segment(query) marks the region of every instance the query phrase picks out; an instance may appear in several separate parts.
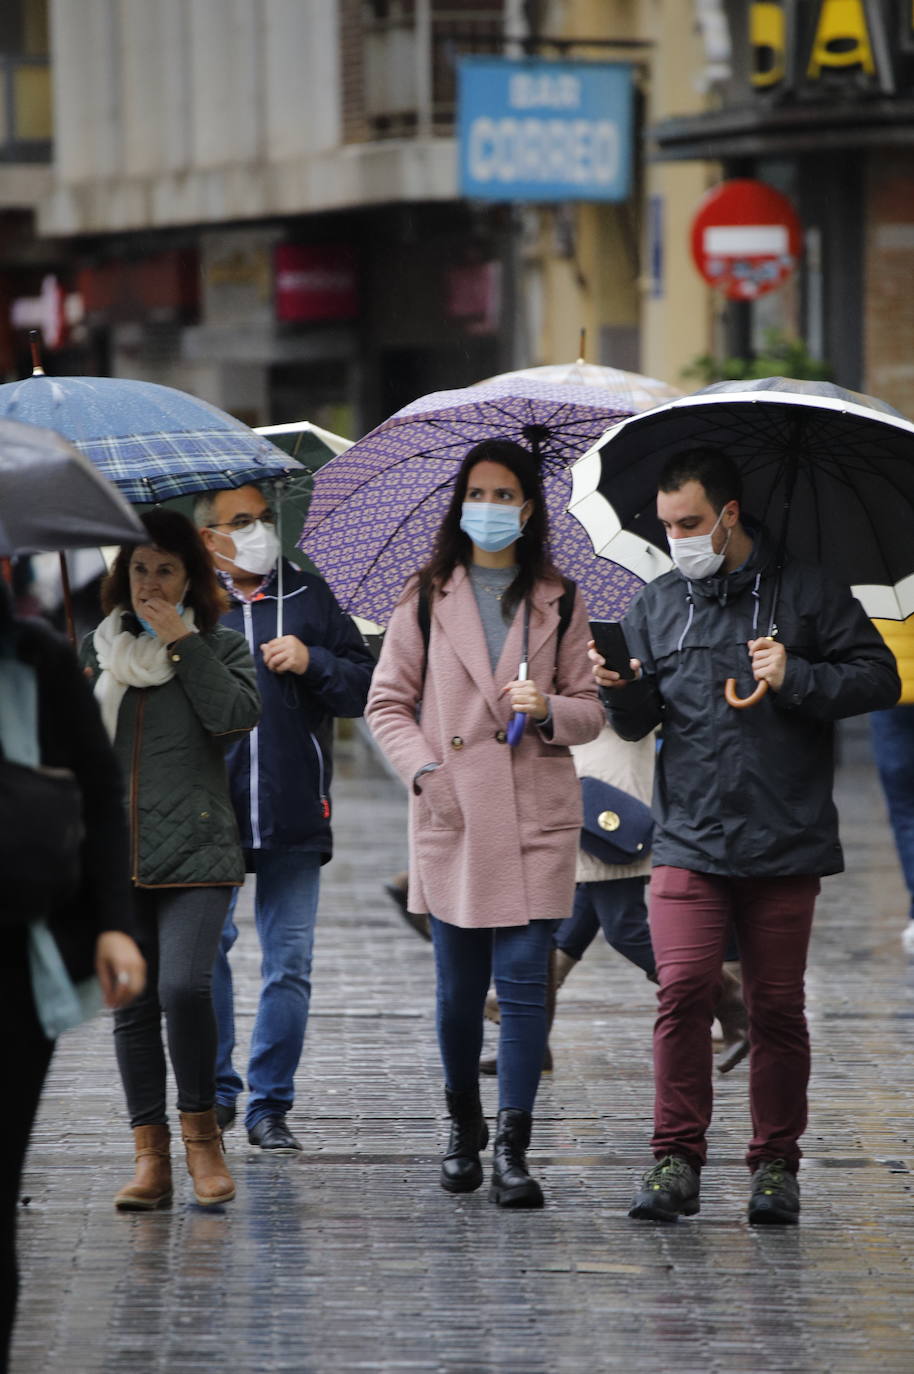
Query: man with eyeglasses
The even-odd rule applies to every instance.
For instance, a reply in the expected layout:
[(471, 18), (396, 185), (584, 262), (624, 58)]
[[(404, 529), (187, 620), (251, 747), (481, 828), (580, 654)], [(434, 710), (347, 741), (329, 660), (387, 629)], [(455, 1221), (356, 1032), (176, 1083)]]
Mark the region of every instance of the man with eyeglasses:
[[(222, 622), (244, 633), (256, 664), (263, 711), (259, 727), (226, 751), (234, 804), (249, 869), (256, 877), (254, 913), (262, 954), (262, 983), (248, 1061), (245, 1123), (250, 1144), (273, 1155), (293, 1154), (302, 1148), (285, 1121), (294, 1101), (294, 1077), (303, 1047), (311, 990), (310, 976), (321, 868), (332, 856), (331, 809), (333, 718), (362, 715), (374, 662), (350, 618), (342, 612), (325, 581), (282, 558), (282, 580), (277, 575), (281, 555), (272, 508), (259, 488), (250, 485), (203, 494), (195, 503), (195, 521), (232, 603)], [(231, 903), (214, 969), (213, 994), (219, 1033), (216, 1114), (223, 1131), (234, 1123), (237, 1096), (245, 1087), (232, 1062), (235, 1039), (232, 978), (228, 955), (238, 935)], [(282, 633), (277, 635), (278, 596), (282, 594)]]

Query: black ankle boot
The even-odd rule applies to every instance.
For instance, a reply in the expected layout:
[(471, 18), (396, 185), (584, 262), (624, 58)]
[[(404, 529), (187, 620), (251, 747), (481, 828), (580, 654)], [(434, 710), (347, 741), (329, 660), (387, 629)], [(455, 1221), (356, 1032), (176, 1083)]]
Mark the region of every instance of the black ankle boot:
[(489, 1198), (498, 1205), (508, 1207), (541, 1208), (545, 1203), (539, 1183), (529, 1175), (526, 1164), (525, 1153), (530, 1141), (532, 1122), (531, 1114), (520, 1109), (504, 1108), (498, 1114), (491, 1184)]
[(454, 1093), (446, 1089), (447, 1108), (452, 1121), (448, 1148), (441, 1165), (440, 1181), (442, 1188), (450, 1192), (458, 1193), (474, 1191), (483, 1183), (483, 1172), (478, 1153), (488, 1145), (489, 1133), (483, 1114), (478, 1090), (461, 1093)]

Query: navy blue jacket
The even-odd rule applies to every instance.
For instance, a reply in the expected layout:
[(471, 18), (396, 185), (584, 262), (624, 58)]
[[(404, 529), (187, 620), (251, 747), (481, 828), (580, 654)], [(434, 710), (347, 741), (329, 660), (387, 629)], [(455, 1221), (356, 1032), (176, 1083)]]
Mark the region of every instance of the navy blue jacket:
[(244, 848), (319, 852), (326, 863), (332, 855), (330, 792), (332, 777), (333, 717), (359, 717), (364, 710), (374, 661), (349, 616), (343, 613), (326, 583), (315, 574), (305, 573), (284, 559), (283, 633), (297, 636), (310, 650), (310, 662), (305, 674), (277, 674), (264, 667), (260, 645), (276, 637), (277, 581), (275, 572), (256, 599), (249, 603), (235, 599), (221, 622), (245, 635), (255, 662), (262, 707), (260, 725), (226, 751), (232, 796)]

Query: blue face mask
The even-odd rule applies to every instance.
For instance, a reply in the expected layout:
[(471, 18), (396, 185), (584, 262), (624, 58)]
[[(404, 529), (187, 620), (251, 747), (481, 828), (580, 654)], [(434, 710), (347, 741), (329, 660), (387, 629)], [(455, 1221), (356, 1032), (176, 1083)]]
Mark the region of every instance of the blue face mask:
[(464, 502), (462, 509), (460, 527), (477, 547), (492, 553), (501, 551), (518, 540), (523, 531), (520, 518), (522, 507), (501, 505), (488, 502)]

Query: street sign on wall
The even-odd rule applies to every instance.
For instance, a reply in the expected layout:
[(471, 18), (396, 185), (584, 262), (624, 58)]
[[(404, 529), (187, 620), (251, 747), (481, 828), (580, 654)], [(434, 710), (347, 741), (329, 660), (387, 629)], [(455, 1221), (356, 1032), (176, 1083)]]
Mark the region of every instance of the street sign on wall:
[(466, 197), (505, 201), (623, 201), (629, 196), (632, 155), (632, 78), (630, 65), (582, 62), (550, 62), (533, 59), (467, 58), (458, 63), (459, 190)]
[(768, 184), (748, 179), (733, 179), (711, 189), (700, 203), (692, 224), (691, 239), (692, 256), (699, 271), (709, 284), (718, 288), (731, 300), (753, 300), (781, 286), (794, 271), (801, 250), (802, 225), (789, 199)]

